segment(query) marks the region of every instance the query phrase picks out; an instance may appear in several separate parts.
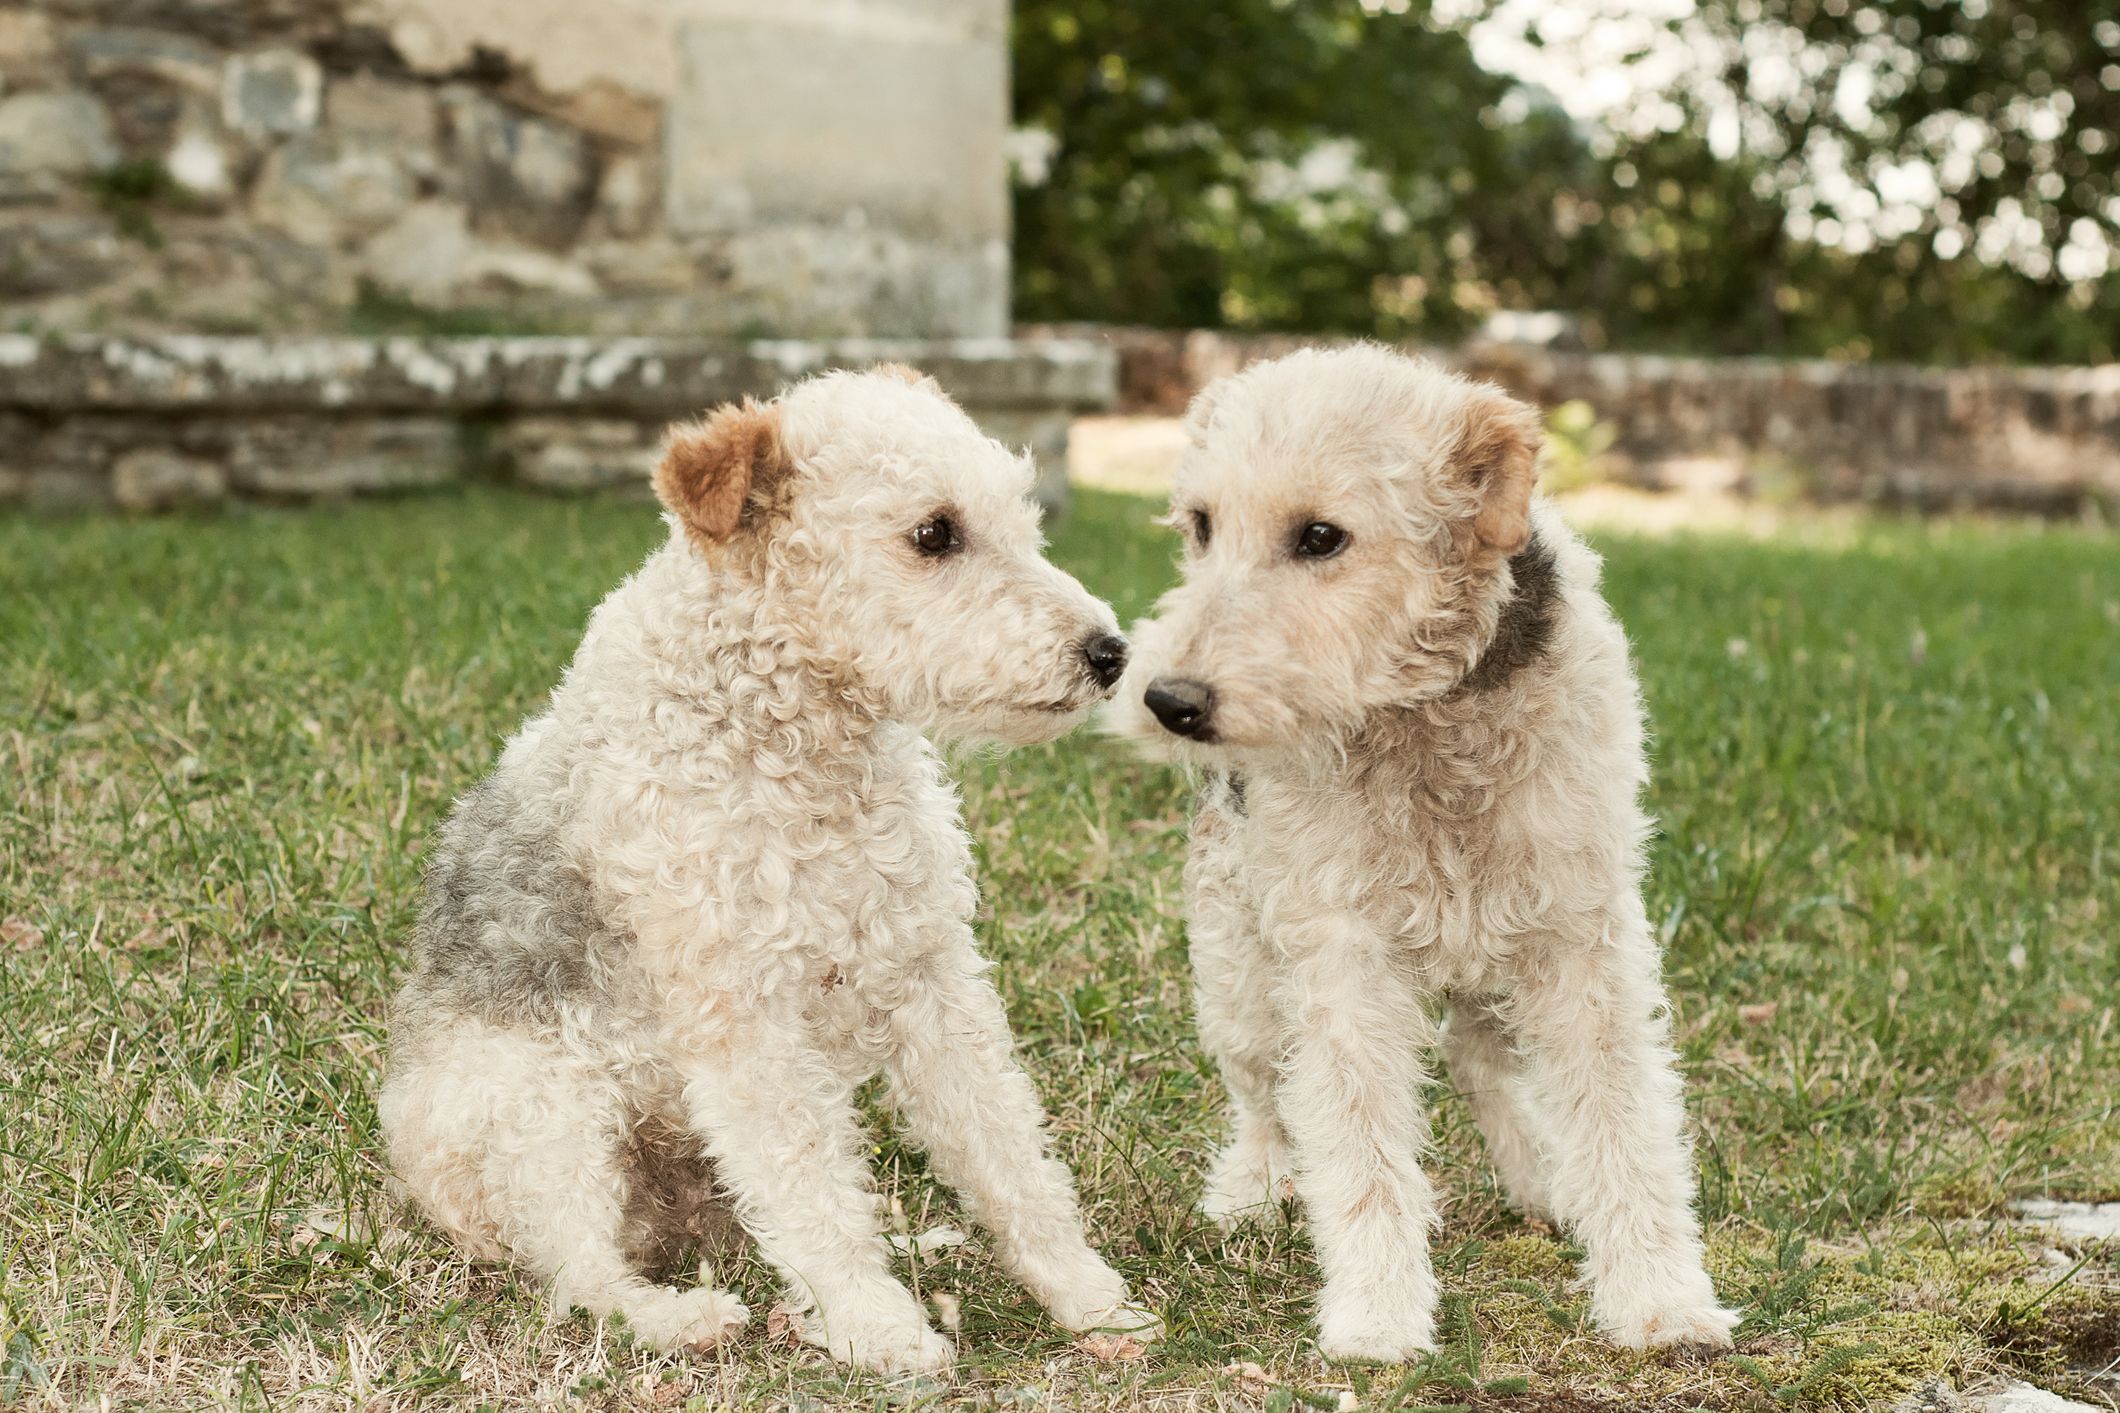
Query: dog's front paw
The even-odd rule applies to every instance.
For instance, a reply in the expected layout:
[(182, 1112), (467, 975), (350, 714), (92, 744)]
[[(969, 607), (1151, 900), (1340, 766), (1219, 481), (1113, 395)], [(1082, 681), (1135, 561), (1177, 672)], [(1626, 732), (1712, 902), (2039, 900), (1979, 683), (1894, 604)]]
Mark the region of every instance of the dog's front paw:
[(1098, 1333), (1121, 1334), (1143, 1343), (1153, 1342), (1163, 1335), (1165, 1328), (1162, 1319), (1150, 1309), (1129, 1299), (1080, 1312), (1076, 1317), (1062, 1322), (1070, 1330), (1080, 1333)]
[(1705, 1350), (1729, 1349), (1732, 1345), (1732, 1331), (1740, 1321), (1741, 1313), (1710, 1303), (1681, 1306), (1615, 1316), (1598, 1315), (1598, 1324), (1615, 1344), (1632, 1349), (1681, 1347)]
[(881, 1325), (829, 1332), (823, 1344), (835, 1358), (881, 1373), (938, 1373), (949, 1369), (955, 1361), (955, 1347), (949, 1339), (920, 1323), (909, 1326)]
[(1086, 1243), (1040, 1252), (1039, 1259), (1019, 1262), (1018, 1273), (1059, 1325), (1073, 1332), (1123, 1334), (1145, 1343), (1162, 1335), (1162, 1321), (1149, 1309), (1134, 1302), (1123, 1278)]
[(1335, 1297), (1329, 1291), (1319, 1312), (1319, 1347), (1328, 1358), (1402, 1364), (1434, 1349), (1432, 1313), (1418, 1301), (1406, 1299), (1402, 1293), (1383, 1293), (1373, 1297)]
[(738, 1335), (749, 1321), (749, 1310), (732, 1295), (711, 1288), (683, 1291), (664, 1291), (629, 1302), (621, 1310), (629, 1329), (643, 1343), (658, 1350), (704, 1352)]
[(1706, 1273), (1696, 1268), (1677, 1277), (1605, 1278), (1593, 1298), (1592, 1317), (1613, 1343), (1632, 1349), (1683, 1347), (1724, 1350), (1732, 1345), (1732, 1331), (1742, 1316), (1720, 1305)]

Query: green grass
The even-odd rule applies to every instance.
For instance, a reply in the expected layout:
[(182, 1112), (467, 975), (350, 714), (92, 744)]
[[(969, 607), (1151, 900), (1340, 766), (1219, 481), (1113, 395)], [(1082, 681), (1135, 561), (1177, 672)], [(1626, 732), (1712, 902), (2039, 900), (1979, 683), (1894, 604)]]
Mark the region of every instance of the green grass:
[[(1190, 1213), (1203, 1162), (1220, 1129), (1218, 1087), (1192, 1035), (1181, 914), (1183, 782), (1093, 738), (963, 766), (987, 906), (981, 929), (1101, 1244), (1172, 1320), (1170, 1340), (1139, 1362), (1100, 1364), (1079, 1352), (972, 1246), (938, 1256), (918, 1280), (962, 1300), (962, 1366), (950, 1385), (890, 1385), (754, 1335), (716, 1361), (651, 1357), (582, 1317), (545, 1329), (538, 1292), (504, 1271), (475, 1267), (382, 1199), (372, 1097), (428, 830), (566, 662), (588, 608), (638, 560), (660, 528), (643, 506), (490, 494), (156, 522), (0, 520), (0, 1403), (279, 1407), (442, 1396), (501, 1404), (571, 1395), (590, 1405), (713, 1406), (729, 1399), (852, 1409), (924, 1401), (1103, 1407), (1362, 1406), (1871, 1407), (1922, 1378), (2018, 1370), (2066, 1389), (2120, 1346), (2120, 1256), (2097, 1248), (2065, 1286), (2002, 1217), (2013, 1196), (2120, 1197), (2120, 953), (2111, 940), (2120, 905), (2120, 556), (2112, 539), (2077, 530), (1875, 523), (1836, 540), (1606, 539), (1609, 590), (1636, 641), (1658, 738), (1651, 910), (1665, 934), (1717, 1280), (1751, 1311), (1733, 1360), (1630, 1357), (1587, 1335), (1569, 1247), (1504, 1211), (1461, 1103), (1437, 1095), (1447, 1352), (1408, 1372), (1329, 1365), (1305, 1323), (1316, 1276), (1299, 1220), (1224, 1240)], [(1055, 552), (1131, 618), (1170, 577), (1170, 549), (1139, 500), (1084, 494)], [(914, 1152), (879, 1130), (878, 1174), (917, 1228), (946, 1209)], [(750, 1266), (728, 1275), (765, 1309), (770, 1287)]]

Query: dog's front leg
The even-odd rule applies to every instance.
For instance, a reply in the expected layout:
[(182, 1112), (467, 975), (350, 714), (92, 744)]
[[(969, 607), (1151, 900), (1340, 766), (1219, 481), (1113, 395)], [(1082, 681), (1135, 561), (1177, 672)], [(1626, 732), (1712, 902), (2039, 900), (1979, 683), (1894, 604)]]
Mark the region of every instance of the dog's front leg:
[(1636, 906), (1612, 921), (1606, 935), (1555, 940), (1544, 968), (1522, 980), (1510, 1009), (1531, 1081), (1526, 1093), (1538, 1117), (1551, 1199), (1557, 1214), (1572, 1226), (1584, 1245), (1594, 1318), (1615, 1342), (1635, 1348), (1679, 1344), (1725, 1348), (1739, 1316), (1721, 1306), (1704, 1268), (1690, 1157), (1683, 1137), (1683, 1088), (1668, 1041), (1655, 944)]
[(761, 1011), (721, 1019), (709, 1060), (696, 1055), (686, 1066), (685, 1103), (746, 1226), (783, 1277), (792, 1300), (806, 1312), (805, 1336), (840, 1358), (882, 1371), (937, 1370), (953, 1362), (953, 1345), (930, 1328), (912, 1294), (891, 1274), (861, 1128), (846, 1084), (798, 1018)]
[(1224, 812), (1205, 805), (1196, 812), (1191, 852), (1186, 871), (1187, 927), (1193, 973), (1196, 1020), (1202, 1046), (1216, 1062), (1230, 1095), (1233, 1131), (1210, 1167), (1200, 1202), (1201, 1212), (1226, 1230), (1249, 1218), (1277, 1215), (1290, 1168), (1287, 1137), (1275, 1097), (1284, 1045), (1277, 962), (1259, 931), (1258, 905), (1243, 882), (1244, 854), (1230, 838), (1231, 821)]
[(1288, 959), (1283, 1000), (1290, 1035), (1285, 1078), (1277, 1091), (1283, 1120), (1293, 1143), (1296, 1185), (1309, 1217), (1324, 1279), (1318, 1315), (1320, 1348), (1330, 1357), (1400, 1362), (1433, 1348), (1432, 1327), (1437, 1296), (1427, 1240), (1435, 1203), (1420, 1161), (1429, 1138), (1422, 1053), (1434, 1030), (1420, 996), (1385, 936), (1357, 916), (1321, 912), (1279, 925), (1274, 938)]
[(1027, 1075), (1014, 1060), (1005, 1009), (968, 937), (897, 979), (898, 994), (881, 1003), (891, 1030), (885, 1062), (892, 1100), (930, 1156), (937, 1174), (961, 1195), (971, 1215), (992, 1234), (998, 1259), (1065, 1327), (1076, 1330), (1117, 1329), (1150, 1340), (1162, 1332), (1158, 1317), (1131, 1301), (1124, 1281), (1088, 1244), (1070, 1173), (1048, 1150), (1043, 1109)]

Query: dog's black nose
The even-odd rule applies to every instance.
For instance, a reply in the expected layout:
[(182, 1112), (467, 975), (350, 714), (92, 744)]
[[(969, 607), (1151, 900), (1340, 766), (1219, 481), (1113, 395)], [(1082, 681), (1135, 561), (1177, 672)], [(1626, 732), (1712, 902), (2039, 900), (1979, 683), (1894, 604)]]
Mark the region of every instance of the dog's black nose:
[(1190, 738), (1205, 738), (1211, 734), (1209, 730), (1214, 697), (1212, 690), (1203, 683), (1187, 679), (1158, 678), (1150, 684), (1144, 695), (1144, 703), (1167, 730), (1177, 735)]
[(1124, 638), (1114, 635), (1100, 635), (1085, 642), (1082, 650), (1092, 675), (1099, 685), (1108, 688), (1118, 681), (1127, 663), (1128, 645)]

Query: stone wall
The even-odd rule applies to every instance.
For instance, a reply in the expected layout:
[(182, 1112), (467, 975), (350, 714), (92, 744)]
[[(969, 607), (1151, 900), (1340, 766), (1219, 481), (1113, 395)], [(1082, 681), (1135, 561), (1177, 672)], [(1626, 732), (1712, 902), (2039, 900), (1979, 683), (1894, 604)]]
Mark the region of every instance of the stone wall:
[(1064, 496), (1067, 428), (1074, 416), (1110, 405), (1116, 360), (1093, 342), (1045, 341), (1033, 346), (1002, 340), (705, 341), (667, 338), (283, 338), (171, 336), (116, 338), (0, 335), (0, 504), (152, 510), (238, 498), (285, 500), (410, 490), (467, 478), (504, 479), (553, 491), (645, 487), (666, 424), (744, 395), (771, 396), (785, 381), (824, 369), (899, 360), (931, 372), (993, 435), (1036, 454), (1048, 504)]
[[(1580, 399), (1618, 434), (1608, 462), (1619, 476), (1646, 485), (1689, 484), (1931, 507), (1979, 506), (2066, 515), (2092, 504), (2120, 505), (2120, 364), (2094, 368), (1943, 368), (1562, 352), (1523, 345), (1485, 344), (1454, 350), (1419, 350), (1549, 408)], [(1120, 358), (1120, 408), (1176, 413), (1207, 380), (1319, 340), (1288, 336), (1075, 327), (1022, 333), (1098, 338)]]
[(132, 0), (0, 0), (0, 300), (13, 330), (494, 330), (801, 336), (1001, 336), (1007, 329), (1006, 0)]

